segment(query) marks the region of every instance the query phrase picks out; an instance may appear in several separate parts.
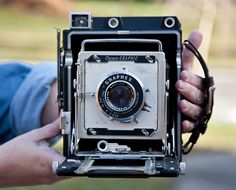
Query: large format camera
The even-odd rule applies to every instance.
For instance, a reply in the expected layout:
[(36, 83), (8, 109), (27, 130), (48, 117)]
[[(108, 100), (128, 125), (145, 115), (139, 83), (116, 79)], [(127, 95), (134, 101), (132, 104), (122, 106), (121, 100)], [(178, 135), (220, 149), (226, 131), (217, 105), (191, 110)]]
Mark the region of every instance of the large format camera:
[(181, 173), (184, 173), (185, 165), (182, 161), (181, 115), (177, 107), (180, 98), (175, 89), (175, 83), (179, 79), (182, 63), (182, 44), (180, 23), (176, 17), (92, 17), (90, 13), (70, 13), (70, 30), (63, 30), (63, 49), (60, 45), (60, 31), (58, 31), (58, 97), (61, 114), (61, 126), (63, 138), (63, 153), (68, 159), (59, 166), (54, 166), (58, 175), (137, 177), (160, 176), (177, 176)]

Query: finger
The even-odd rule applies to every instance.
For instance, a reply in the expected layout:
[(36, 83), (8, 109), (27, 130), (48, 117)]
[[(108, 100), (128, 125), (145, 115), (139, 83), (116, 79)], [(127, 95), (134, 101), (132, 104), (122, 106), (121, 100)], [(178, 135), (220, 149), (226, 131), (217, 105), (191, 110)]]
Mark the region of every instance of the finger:
[(201, 105), (204, 103), (204, 94), (199, 89), (194, 86), (193, 86), (190, 84), (182, 80), (178, 80), (180, 81), (177, 81), (176, 86), (177, 91), (182, 95), (189, 101), (194, 104)]
[(60, 177), (53, 173), (52, 166), (53, 161), (58, 161), (59, 164), (63, 164), (62, 163), (66, 158), (62, 155), (58, 153), (54, 150), (48, 147), (47, 147), (46, 151), (41, 154), (43, 154), (42, 161), (43, 162), (45, 167), (43, 168), (46, 169), (42, 171), (44, 172), (43, 177), (45, 179), (41, 179), (43, 180), (42, 184), (51, 184), (64, 179), (68, 179), (68, 177)]
[(41, 128), (30, 131), (32, 132), (27, 133), (27, 137), (32, 140), (39, 142), (37, 141), (47, 140), (52, 138), (60, 134), (59, 119), (58, 119), (52, 123), (45, 126)]
[(196, 121), (197, 120), (198, 120), (201, 115), (202, 111), (201, 107), (200, 107), (185, 100), (181, 100), (179, 103), (179, 105), (178, 105), (181, 112), (186, 116)]
[(194, 129), (195, 125), (194, 123), (187, 120), (184, 120), (182, 123), (182, 131), (185, 132), (190, 132)]
[[(193, 53), (186, 48), (184, 48), (183, 53), (183, 69), (186, 70), (190, 70), (191, 72), (193, 65), (193, 61), (194, 57)], [(196, 30), (194, 30), (190, 35), (188, 39), (196, 48), (199, 48), (201, 44), (203, 37), (200, 31)]]
[(183, 70), (180, 75), (180, 79), (194, 86), (200, 90), (202, 91), (204, 90), (203, 79), (203, 78), (185, 70)]
[(49, 167), (50, 165), (50, 168), (53, 161), (58, 161), (60, 165), (61, 164), (66, 160), (66, 157), (62, 155), (58, 152), (50, 147), (46, 147), (47, 151), (47, 162)]

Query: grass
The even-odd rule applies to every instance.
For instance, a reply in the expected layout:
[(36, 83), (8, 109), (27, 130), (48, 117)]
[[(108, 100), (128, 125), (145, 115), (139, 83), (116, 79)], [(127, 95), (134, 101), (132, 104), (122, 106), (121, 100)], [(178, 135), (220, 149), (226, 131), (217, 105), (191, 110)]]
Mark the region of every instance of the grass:
[(169, 180), (164, 178), (156, 179), (157, 178), (147, 179), (98, 179), (83, 177), (84, 178), (79, 178), (75, 177), (75, 178), (60, 182), (53, 185), (48, 186), (48, 185), (39, 186), (31, 187), (23, 187), (7, 188), (10, 190), (28, 190), (26, 189), (35, 190), (48, 190), (46, 189), (55, 190), (76, 189), (87, 190), (91, 190), (95, 189), (100, 190), (129, 190), (133, 189), (138, 190), (148, 190), (155, 189), (166, 190), (170, 188), (171, 184)]
[[(58, 27), (63, 29), (68, 27), (68, 17), (59, 17), (44, 15), (42, 13), (34, 14), (31, 12), (19, 12), (0, 7), (0, 24), (1, 28), (0, 33), (0, 60), (25, 60), (31, 62), (36, 62), (44, 60), (49, 60), (56, 61), (56, 36), (54, 28)], [(143, 2), (133, 3), (129, 1), (120, 1), (116, 2), (106, 1), (78, 1), (70, 11), (89, 11), (98, 16), (110, 16), (114, 15), (123, 16), (138, 16), (136, 15), (147, 16), (174, 15), (178, 16), (182, 24), (183, 35), (183, 39), (187, 39), (188, 35), (193, 29), (198, 28), (201, 12), (200, 8), (188, 3), (184, 5), (173, 4), (173, 5), (159, 3)], [(228, 15), (226, 14), (224, 19), (217, 15), (214, 27), (214, 33), (212, 37), (210, 51), (209, 64), (218, 67), (226, 66), (235, 67), (234, 61), (236, 58), (236, 40), (234, 37), (236, 27), (232, 27), (232, 32), (229, 28), (226, 32), (220, 27), (224, 22), (222, 21), (229, 22), (235, 20), (236, 16), (233, 14)], [(225, 64), (221, 64), (223, 60)], [(222, 25), (227, 27), (227, 24)]]
[[(0, 60), (15, 59), (34, 61), (43, 60), (55, 60), (56, 56), (55, 50), (56, 44), (54, 27), (64, 28), (68, 28), (68, 18), (59, 18), (51, 16), (46, 16), (42, 14), (32, 14), (28, 12), (22, 13), (0, 8), (0, 24), (1, 28), (0, 35)], [(73, 7), (72, 11), (84, 10), (92, 12), (95, 16), (110, 16), (114, 15), (123, 16), (138, 16), (136, 15), (146, 16), (177, 15), (183, 23), (189, 23), (182, 26), (184, 33), (184, 38), (186, 38), (188, 33), (193, 29), (197, 28), (197, 24), (199, 20), (199, 10), (195, 9), (186, 8), (181, 11), (181, 15), (175, 7), (168, 8), (165, 4), (155, 3), (147, 3), (143, 2), (135, 3), (114, 2), (106, 1), (80, 1)], [(191, 18), (184, 16), (191, 14)]]
[[(216, 151), (224, 151), (234, 153), (236, 153), (235, 137), (236, 133), (236, 127), (234, 124), (218, 123), (214, 123), (214, 121), (209, 123), (209, 125), (205, 135), (200, 136), (196, 146), (195, 144), (195, 146), (194, 150), (201, 151), (201, 150)], [(189, 134), (184, 134), (186, 135), (183, 135), (185, 141), (186, 141)]]
[(3, 60), (14, 59), (27, 61), (34, 62), (42, 60), (51, 60), (56, 61), (56, 33), (54, 28), (58, 26), (65, 27), (67, 21), (53, 17), (46, 18), (46, 16), (38, 15), (31, 15), (24, 13), (17, 13), (10, 10), (0, 10), (0, 25), (2, 29), (0, 32), (0, 59)]

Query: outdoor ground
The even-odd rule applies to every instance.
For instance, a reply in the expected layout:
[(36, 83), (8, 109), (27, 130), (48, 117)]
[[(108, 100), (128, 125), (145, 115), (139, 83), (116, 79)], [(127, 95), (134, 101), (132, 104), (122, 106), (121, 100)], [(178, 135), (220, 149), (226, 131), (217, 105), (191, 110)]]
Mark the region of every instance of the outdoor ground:
[[(125, 190), (132, 189), (139, 190), (159, 189), (163, 190), (174, 189), (178, 190), (183, 189), (194, 190), (194, 186), (206, 185), (204, 181), (221, 183), (216, 186), (225, 189), (232, 190), (231, 186), (225, 185), (233, 183), (236, 188), (235, 180), (230, 179), (236, 177), (236, 172), (229, 173), (228, 170), (236, 171), (236, 169), (229, 166), (236, 166), (236, 147), (235, 143), (236, 131), (236, 104), (234, 100), (236, 93), (236, 40), (235, 35), (236, 29), (236, 25), (232, 24), (236, 22), (236, 15), (234, 14), (235, 4), (229, 4), (230, 0), (220, 1), (211, 1), (210, 5), (200, 0), (190, 1), (177, 0), (170, 3), (131, 3), (119, 2), (113, 3), (109, 1), (82, 1), (78, 1), (73, 7), (72, 11), (91, 11), (96, 16), (110, 16), (114, 15), (129, 16), (141, 15), (146, 16), (176, 15), (181, 20), (184, 40), (194, 28), (200, 28), (205, 37), (202, 50), (207, 57), (210, 70), (216, 81), (216, 94), (214, 114), (206, 134), (200, 138), (194, 150), (194, 155), (186, 156), (188, 168), (186, 176), (176, 179), (159, 178), (143, 179), (104, 179), (76, 178), (61, 182), (51, 186), (20, 187), (12, 188), (8, 188), (8, 190), (44, 190), (48, 189), (52, 190), (77, 189), (117, 190), (120, 189)], [(28, 11), (21, 12), (5, 8), (0, 8), (0, 61), (4, 61), (21, 60), (32, 63), (48, 60), (56, 61), (56, 33), (54, 28), (68, 28), (68, 18), (63, 16), (46, 15), (43, 13), (36, 13)], [(59, 142), (55, 147), (59, 150), (62, 148)], [(216, 190), (215, 186), (208, 185), (209, 189)], [(204, 27), (204, 21), (207, 21), (207, 27)], [(187, 183), (186, 181), (194, 183)]]

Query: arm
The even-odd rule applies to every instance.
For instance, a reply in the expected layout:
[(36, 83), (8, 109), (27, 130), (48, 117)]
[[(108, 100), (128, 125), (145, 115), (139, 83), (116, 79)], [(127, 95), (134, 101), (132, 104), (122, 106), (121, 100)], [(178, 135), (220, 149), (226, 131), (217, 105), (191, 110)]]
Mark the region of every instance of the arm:
[(56, 79), (51, 85), (51, 87), (50, 92), (46, 101), (44, 105), (41, 113), (41, 117), (40, 120), (41, 126), (43, 126), (50, 123), (54, 121), (58, 118), (58, 104), (56, 103), (57, 99), (56, 94), (57, 96), (57, 84)]

